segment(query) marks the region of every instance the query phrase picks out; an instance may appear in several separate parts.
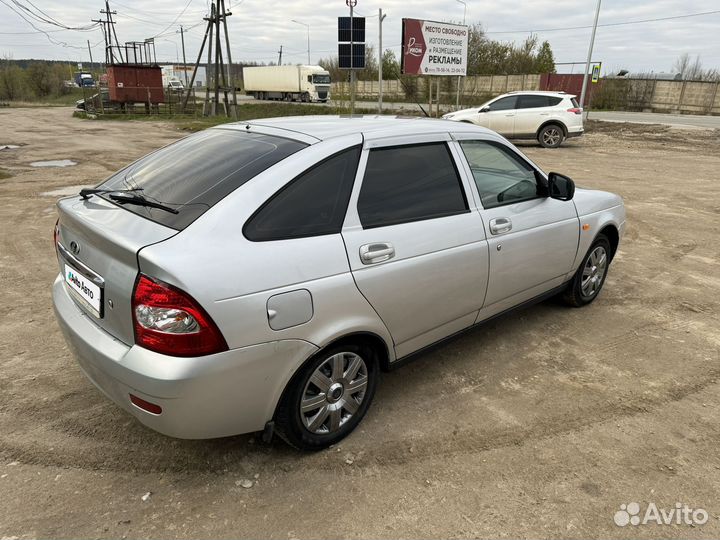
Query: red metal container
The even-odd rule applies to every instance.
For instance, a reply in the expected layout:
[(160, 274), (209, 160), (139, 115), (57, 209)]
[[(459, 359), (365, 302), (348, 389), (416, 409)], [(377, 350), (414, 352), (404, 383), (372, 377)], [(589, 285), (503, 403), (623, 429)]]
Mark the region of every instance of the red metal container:
[(124, 103), (147, 103), (156, 104), (164, 102), (164, 94), (162, 80), (162, 72), (160, 66), (116, 65), (107, 67), (109, 97), (111, 102)]

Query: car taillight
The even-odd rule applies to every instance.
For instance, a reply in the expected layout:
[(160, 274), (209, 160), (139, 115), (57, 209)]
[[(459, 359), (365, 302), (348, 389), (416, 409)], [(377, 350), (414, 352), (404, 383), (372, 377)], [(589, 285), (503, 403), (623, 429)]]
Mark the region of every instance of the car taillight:
[(574, 108), (571, 108), (567, 109), (567, 112), (573, 113), (578, 115), (582, 114), (582, 109), (573, 107)]
[(196, 301), (184, 292), (168, 284), (141, 274), (135, 286), (132, 304), (132, 310), (136, 343), (141, 346), (150, 350), (171, 356), (187, 357), (213, 354), (227, 350), (228, 346), (220, 331), (210, 317)]

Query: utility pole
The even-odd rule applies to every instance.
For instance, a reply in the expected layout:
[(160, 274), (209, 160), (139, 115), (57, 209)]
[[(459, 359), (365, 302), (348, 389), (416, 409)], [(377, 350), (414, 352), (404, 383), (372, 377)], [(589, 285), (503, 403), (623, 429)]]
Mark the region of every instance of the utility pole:
[(580, 101), (580, 107), (585, 108), (585, 99), (587, 87), (588, 75), (589, 72), (594, 43), (601, 5), (601, 0), (597, 0), (597, 3), (594, 21), (588, 53), (583, 80)]
[(187, 68), (186, 61), (186, 56), (184, 40), (184, 30), (182, 25), (181, 24), (180, 29), (181, 38), (183, 57), (183, 69), (185, 81), (185, 85), (187, 88), (188, 82)]
[(109, 0), (105, 0), (105, 9), (100, 11), (101, 14), (106, 15), (106, 20), (92, 20), (92, 22), (97, 22), (102, 24), (105, 29), (104, 33), (106, 46), (106, 64), (114, 64), (115, 62), (113, 47), (113, 40), (112, 36), (114, 36), (115, 42), (117, 44), (118, 54), (121, 63), (124, 63), (124, 60), (117, 35), (114, 27), (115, 23), (112, 18), (112, 16), (118, 13), (109, 9)]
[[(182, 109), (185, 110), (189, 99), (206, 43), (208, 47), (207, 56), (207, 75), (208, 81), (203, 110), (204, 115), (216, 115), (220, 101), (220, 92), (222, 89), (226, 114), (230, 116), (231, 108), (228, 93), (232, 89), (232, 105), (235, 109), (235, 114), (237, 119), (237, 101), (235, 85), (233, 81), (232, 62), (226, 18), (233, 14), (225, 9), (225, 0), (215, 0), (211, 5), (210, 16), (204, 19), (208, 22), (203, 40), (194, 67), (193, 73), (184, 97)], [(225, 33), (225, 45), (227, 52), (228, 69), (226, 74), (224, 65), (220, 34), (221, 30), (221, 23)], [(211, 70), (214, 66), (213, 99), (210, 103), (211, 90), (209, 81)], [(214, 53), (214, 65), (213, 62), (213, 51)]]
[(93, 64), (92, 51), (89, 40), (87, 40), (88, 49), (89, 53), (90, 61), (90, 70), (94, 69), (93, 68)]
[(383, 75), (382, 71), (383, 65), (382, 32), (383, 19), (387, 16), (382, 13), (382, 9), (379, 9), (378, 20), (379, 18), (379, 45), (378, 56), (379, 60), (378, 69), (378, 80), (379, 84), (378, 103), (378, 113), (381, 114), (382, 112), (383, 86)]
[(281, 66), (282, 64), (282, 53), (283, 45), (280, 45), (280, 48), (278, 52), (279, 53), (278, 66)]
[[(461, 85), (461, 76), (458, 76), (457, 81), (456, 105), (456, 110), (460, 109), (459, 108), (460, 87)], [(466, 11), (467, 5), (465, 1), (463, 0), (458, 0), (456, 1), (464, 5), (463, 18), (463, 25), (465, 25), (466, 21)]]

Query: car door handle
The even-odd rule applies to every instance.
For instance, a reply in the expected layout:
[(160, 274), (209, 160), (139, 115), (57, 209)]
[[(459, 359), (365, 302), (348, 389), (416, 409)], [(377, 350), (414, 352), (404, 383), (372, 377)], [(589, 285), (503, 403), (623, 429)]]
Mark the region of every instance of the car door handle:
[(513, 113), (512, 114), (508, 114), (504, 115), (507, 117), (511, 117), (516, 115)]
[(502, 234), (508, 232), (512, 229), (512, 223), (510, 219), (501, 217), (490, 220), (489, 224), (490, 232), (495, 235)]
[(394, 257), (395, 251), (392, 244), (387, 242), (381, 242), (379, 243), (366, 244), (360, 247), (360, 258), (363, 264), (368, 265), (386, 261)]

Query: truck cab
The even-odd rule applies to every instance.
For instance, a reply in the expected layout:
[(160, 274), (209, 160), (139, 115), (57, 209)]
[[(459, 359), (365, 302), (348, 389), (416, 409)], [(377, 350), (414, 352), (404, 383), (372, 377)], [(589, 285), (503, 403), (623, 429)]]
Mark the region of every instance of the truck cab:
[(301, 71), (306, 71), (303, 74), (305, 78), (305, 92), (309, 95), (310, 101), (315, 101), (326, 102), (329, 97), (331, 80), (330, 75), (326, 70), (314, 71), (314, 66), (313, 68), (302, 66)]

